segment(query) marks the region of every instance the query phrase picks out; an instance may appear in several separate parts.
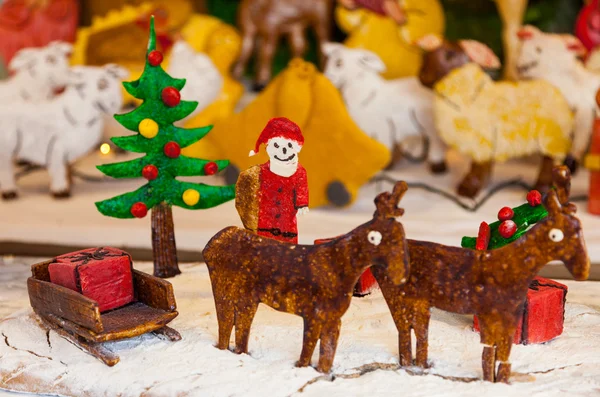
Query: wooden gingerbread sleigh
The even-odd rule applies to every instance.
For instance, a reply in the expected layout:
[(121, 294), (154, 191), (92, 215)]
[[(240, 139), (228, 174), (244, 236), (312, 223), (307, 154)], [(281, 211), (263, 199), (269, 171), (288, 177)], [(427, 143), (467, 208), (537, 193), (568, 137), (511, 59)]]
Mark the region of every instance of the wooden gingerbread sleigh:
[(49, 265), (55, 261), (54, 259), (32, 265), (32, 275), (27, 282), (30, 303), (35, 313), (39, 315), (44, 324), (75, 345), (110, 366), (116, 365), (120, 360), (119, 356), (105, 347), (102, 343), (139, 336), (151, 332), (164, 336), (173, 342), (182, 339), (177, 331), (167, 326), (178, 314), (172, 285), (167, 281), (136, 270), (132, 270), (134, 300), (127, 305), (102, 313), (98, 302), (68, 288), (50, 282)]

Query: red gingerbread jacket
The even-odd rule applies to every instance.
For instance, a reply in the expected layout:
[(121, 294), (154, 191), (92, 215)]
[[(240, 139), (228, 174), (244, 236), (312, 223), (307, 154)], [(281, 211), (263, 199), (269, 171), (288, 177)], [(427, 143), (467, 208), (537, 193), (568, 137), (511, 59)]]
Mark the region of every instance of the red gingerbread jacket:
[(270, 171), (268, 162), (261, 165), (252, 167), (241, 173), (236, 186), (236, 207), (246, 228), (266, 237), (274, 238), (284, 242), (297, 243), (297, 224), (296, 217), (298, 209), (308, 206), (309, 198), (306, 170), (300, 164), (295, 174), (289, 177), (284, 177), (277, 175)]

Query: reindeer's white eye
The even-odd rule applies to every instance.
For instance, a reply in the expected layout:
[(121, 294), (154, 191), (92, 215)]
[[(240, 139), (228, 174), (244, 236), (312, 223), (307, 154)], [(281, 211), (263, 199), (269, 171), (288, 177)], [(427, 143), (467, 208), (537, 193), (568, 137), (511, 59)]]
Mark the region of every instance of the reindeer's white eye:
[(554, 242), (558, 242), (562, 241), (564, 237), (564, 233), (559, 229), (552, 229), (549, 233), (549, 238)]
[(369, 242), (374, 245), (376, 246), (380, 244), (382, 239), (382, 236), (380, 232), (376, 231), (370, 231), (367, 237)]

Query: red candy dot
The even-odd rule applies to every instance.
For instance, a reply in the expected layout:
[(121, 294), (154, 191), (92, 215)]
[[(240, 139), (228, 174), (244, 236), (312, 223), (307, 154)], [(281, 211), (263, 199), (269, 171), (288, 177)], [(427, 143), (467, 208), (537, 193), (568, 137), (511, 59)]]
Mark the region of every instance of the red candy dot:
[(514, 215), (514, 211), (509, 207), (504, 207), (499, 211), (498, 215), (498, 219), (502, 221), (504, 221), (512, 219)]
[(166, 143), (164, 147), (164, 153), (167, 157), (172, 158), (176, 158), (180, 156), (181, 150), (180, 146), (175, 142), (171, 141), (171, 142)]
[(541, 204), (542, 202), (542, 196), (540, 192), (536, 190), (531, 190), (527, 195), (527, 202), (528, 202), (530, 206), (535, 207)]
[(173, 107), (177, 106), (180, 102), (181, 101), (181, 97), (180, 93), (176, 88), (172, 87), (167, 87), (162, 90), (162, 95), (161, 93), (163, 103), (169, 107)]
[(138, 203), (133, 204), (130, 211), (133, 216), (137, 218), (142, 218), (146, 216), (148, 211), (148, 209), (145, 203), (141, 202), (136, 202)]
[(213, 175), (217, 173), (218, 171), (218, 165), (214, 162), (208, 162), (204, 167), (204, 171), (206, 175)]
[(515, 222), (511, 220), (507, 220), (502, 222), (499, 226), (498, 231), (500, 235), (504, 238), (509, 238), (513, 236), (516, 232), (517, 230), (517, 226)]
[(142, 172), (142, 176), (146, 179), (150, 181), (151, 181), (157, 178), (158, 174), (158, 169), (156, 166), (152, 165), (147, 165), (143, 168)]
[(149, 53), (148, 58), (148, 62), (153, 66), (157, 66), (161, 64), (163, 60), (163, 56), (161, 52), (156, 50), (154, 50)]

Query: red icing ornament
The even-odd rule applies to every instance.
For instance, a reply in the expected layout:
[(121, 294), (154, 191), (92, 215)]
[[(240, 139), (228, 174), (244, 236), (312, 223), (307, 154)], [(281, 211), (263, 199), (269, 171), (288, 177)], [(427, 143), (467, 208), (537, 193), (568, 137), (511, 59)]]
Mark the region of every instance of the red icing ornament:
[(214, 162), (208, 162), (204, 167), (204, 171), (206, 175), (213, 175), (217, 173), (218, 171), (218, 165)]
[(502, 221), (504, 221), (512, 219), (514, 215), (514, 211), (509, 207), (504, 207), (499, 211), (498, 215), (498, 219)]
[(498, 231), (500, 235), (504, 238), (509, 238), (513, 236), (516, 232), (517, 230), (517, 226), (515, 222), (511, 220), (504, 220), (499, 226)]
[(151, 165), (147, 165), (143, 168), (142, 173), (143, 177), (148, 180), (151, 181), (157, 178), (159, 172), (157, 167), (153, 165), (149, 164)]
[(487, 250), (490, 241), (491, 233), (489, 225), (485, 222), (481, 222), (475, 248), (477, 250)]
[(163, 55), (160, 51), (156, 50), (152, 50), (148, 55), (148, 61), (151, 66), (158, 66), (162, 63), (163, 59)]
[(133, 216), (137, 218), (142, 218), (146, 216), (148, 211), (148, 209), (145, 203), (141, 202), (136, 202), (138, 203), (133, 204), (130, 211)]
[(535, 207), (541, 204), (542, 202), (542, 196), (540, 192), (536, 190), (531, 190), (527, 195), (527, 200), (530, 206)]
[(173, 107), (177, 106), (180, 102), (181, 101), (181, 97), (180, 92), (175, 88), (170, 86), (163, 89), (161, 94), (162, 100), (165, 105), (169, 107)]
[(163, 150), (165, 155), (170, 158), (177, 158), (180, 156), (181, 150), (180, 145), (175, 142), (171, 141), (171, 142), (166, 143)]

